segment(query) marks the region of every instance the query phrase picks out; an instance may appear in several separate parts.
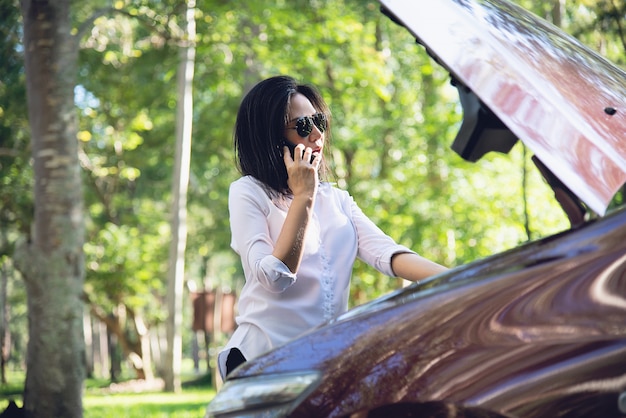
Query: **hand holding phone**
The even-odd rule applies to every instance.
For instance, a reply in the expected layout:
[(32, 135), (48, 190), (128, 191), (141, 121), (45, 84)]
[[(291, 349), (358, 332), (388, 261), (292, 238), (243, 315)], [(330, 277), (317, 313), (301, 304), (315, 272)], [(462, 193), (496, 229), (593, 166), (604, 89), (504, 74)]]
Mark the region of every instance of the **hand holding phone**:
[[(283, 139), (283, 145), (288, 147), (290, 151), (292, 159), (296, 160), (295, 159), (294, 152), (296, 145), (289, 141), (285, 139), (284, 141)], [(311, 163), (312, 163), (315, 158), (316, 155), (315, 154), (311, 154), (310, 164)]]

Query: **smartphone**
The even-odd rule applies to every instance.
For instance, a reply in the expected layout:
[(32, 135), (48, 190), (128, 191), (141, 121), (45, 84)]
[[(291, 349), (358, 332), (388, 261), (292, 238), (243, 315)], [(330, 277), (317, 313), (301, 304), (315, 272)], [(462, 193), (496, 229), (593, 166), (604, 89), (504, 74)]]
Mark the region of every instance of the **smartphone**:
[[(287, 140), (283, 140), (283, 145), (285, 145), (289, 148), (291, 155), (292, 159), (294, 159), (294, 150), (296, 146), (296, 144), (294, 144)], [(315, 156), (313, 153), (311, 156), (310, 163), (312, 163), (315, 157)]]
[[(283, 145), (288, 147), (290, 151), (292, 159), (294, 159), (294, 152), (296, 145), (285, 139), (282, 143)], [(281, 150), (282, 152), (282, 147)]]

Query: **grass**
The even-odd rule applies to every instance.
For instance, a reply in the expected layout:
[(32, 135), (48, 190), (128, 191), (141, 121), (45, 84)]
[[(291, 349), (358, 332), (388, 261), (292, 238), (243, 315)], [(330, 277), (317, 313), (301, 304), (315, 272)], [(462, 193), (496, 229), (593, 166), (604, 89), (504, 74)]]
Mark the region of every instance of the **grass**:
[(85, 418), (179, 418), (203, 417), (209, 402), (216, 392), (212, 389), (191, 389), (177, 394), (160, 392), (156, 393), (97, 395), (88, 395), (83, 398), (84, 414)]
[[(85, 382), (86, 389), (83, 398), (83, 418), (194, 418), (203, 417), (208, 404), (215, 394), (215, 390), (206, 376), (198, 377), (191, 375), (183, 376), (182, 392), (178, 393), (167, 393), (156, 390), (138, 393), (128, 392), (120, 392), (112, 393), (107, 382), (103, 380), (89, 379)], [(0, 413), (7, 407), (9, 398), (15, 400), (18, 406), (22, 406), (22, 394), (24, 377), (22, 373), (9, 376), (9, 384), (0, 385)]]

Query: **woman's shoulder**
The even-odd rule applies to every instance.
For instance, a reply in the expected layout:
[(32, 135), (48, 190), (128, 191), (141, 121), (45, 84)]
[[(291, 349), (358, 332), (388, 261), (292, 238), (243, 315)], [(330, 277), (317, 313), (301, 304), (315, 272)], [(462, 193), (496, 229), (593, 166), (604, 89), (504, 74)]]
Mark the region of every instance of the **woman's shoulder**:
[(320, 185), (319, 190), (327, 193), (340, 194), (349, 194), (347, 190), (342, 189), (337, 186), (337, 183), (325, 181), (321, 182), (320, 181)]
[(231, 182), (231, 187), (239, 185), (243, 185), (254, 184), (256, 180), (251, 176), (250, 175), (246, 175), (238, 178)]
[(232, 198), (234, 196), (249, 195), (254, 196), (261, 197), (265, 195), (262, 185), (256, 179), (251, 176), (243, 176), (230, 183), (229, 189), (229, 194)]
[(229, 199), (232, 201), (237, 201), (241, 202), (246, 201), (254, 202), (254, 204), (264, 207), (266, 207), (271, 204), (277, 205), (276, 201), (281, 201), (282, 196), (275, 192), (273, 194), (267, 186), (257, 179), (248, 175), (239, 178), (230, 184), (229, 195)]
[(348, 191), (340, 188), (335, 183), (325, 182), (320, 183), (319, 192), (327, 197), (332, 197), (332, 198), (341, 202), (352, 200), (352, 198)]
[(239, 178), (230, 183), (230, 188), (231, 192), (234, 190), (262, 190), (263, 188), (262, 184), (256, 179), (250, 175), (246, 175)]

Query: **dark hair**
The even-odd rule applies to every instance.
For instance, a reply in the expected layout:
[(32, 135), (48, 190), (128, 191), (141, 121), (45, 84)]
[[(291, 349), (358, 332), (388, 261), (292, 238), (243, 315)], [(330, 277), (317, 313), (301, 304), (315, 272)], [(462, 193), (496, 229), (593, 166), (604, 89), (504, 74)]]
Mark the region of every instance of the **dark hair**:
[(326, 176), (328, 169), (325, 160), (330, 154), (327, 150), (330, 138), (330, 110), (320, 94), (313, 86), (298, 83), (294, 78), (287, 76), (276, 76), (264, 80), (255, 85), (245, 96), (238, 111), (234, 134), (234, 146), (238, 164), (238, 168), (242, 175), (250, 175), (269, 187), (271, 191), (286, 194), (290, 192), (287, 183), (288, 177), (283, 158), (284, 129), (288, 121), (288, 110), (291, 97), (297, 93), (304, 95), (312, 104), (316, 111), (326, 113), (329, 124), (325, 133), (324, 158), (319, 169), (320, 177)]

